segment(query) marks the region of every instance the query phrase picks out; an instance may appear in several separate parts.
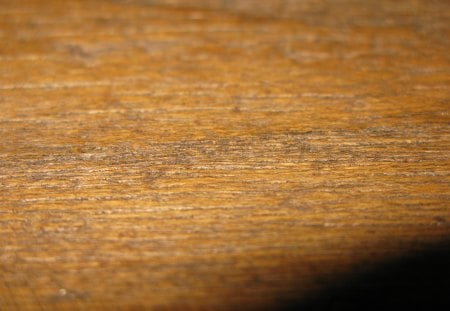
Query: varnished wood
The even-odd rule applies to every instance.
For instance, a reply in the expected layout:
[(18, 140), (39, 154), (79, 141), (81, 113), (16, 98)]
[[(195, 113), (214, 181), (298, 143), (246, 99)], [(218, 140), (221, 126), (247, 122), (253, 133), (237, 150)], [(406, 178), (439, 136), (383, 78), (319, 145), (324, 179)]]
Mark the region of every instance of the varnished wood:
[(450, 145), (449, 108), (449, 1), (250, 1), (9, 1), (1, 0), (0, 7), (0, 310), (226, 309), (274, 307), (286, 299), (307, 299), (356, 271), (448, 240), (450, 232), (449, 149)]

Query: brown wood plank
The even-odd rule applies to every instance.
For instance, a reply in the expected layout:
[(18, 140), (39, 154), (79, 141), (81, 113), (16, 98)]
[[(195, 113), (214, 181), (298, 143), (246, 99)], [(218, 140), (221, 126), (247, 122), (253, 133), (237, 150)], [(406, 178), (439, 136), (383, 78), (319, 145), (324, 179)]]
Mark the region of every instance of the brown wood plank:
[(282, 307), (284, 301), (303, 301), (361, 272), (357, 272), (432, 247), (446, 247), (450, 233), (449, 187), (450, 1), (311, 1), (168, 1), (12, 1), (0, 0), (0, 310), (164, 309), (262, 309)]

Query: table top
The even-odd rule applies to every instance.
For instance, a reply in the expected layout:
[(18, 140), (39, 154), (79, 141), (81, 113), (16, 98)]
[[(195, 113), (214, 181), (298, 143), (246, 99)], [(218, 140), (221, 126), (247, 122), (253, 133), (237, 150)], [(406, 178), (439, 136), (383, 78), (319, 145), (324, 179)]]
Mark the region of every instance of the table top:
[(407, 256), (447, 247), (450, 235), (450, 119), (449, 115), (450, 83), (450, 1), (359, 1), (346, 0), (310, 1), (181, 1), (108, 1), (0, 1), (0, 310), (107, 310), (266, 309), (298, 306), (336, 287)]

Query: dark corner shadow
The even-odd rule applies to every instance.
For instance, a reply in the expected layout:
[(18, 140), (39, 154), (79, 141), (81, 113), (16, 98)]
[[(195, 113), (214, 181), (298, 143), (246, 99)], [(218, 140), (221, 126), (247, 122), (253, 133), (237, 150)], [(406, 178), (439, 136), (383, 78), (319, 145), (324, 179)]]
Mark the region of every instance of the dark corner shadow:
[(422, 251), (409, 254), (388, 262), (383, 263), (366, 271), (359, 271), (331, 286), (327, 290), (308, 300), (297, 301), (294, 299), (274, 306), (273, 310), (375, 310), (379, 311), (388, 310), (450, 310), (450, 240)]

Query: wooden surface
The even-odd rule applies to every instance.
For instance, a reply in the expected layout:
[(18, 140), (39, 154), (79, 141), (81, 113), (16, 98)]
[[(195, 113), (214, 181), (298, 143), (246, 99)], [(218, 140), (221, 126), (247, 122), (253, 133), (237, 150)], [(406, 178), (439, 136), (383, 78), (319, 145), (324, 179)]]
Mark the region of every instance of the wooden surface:
[(292, 300), (304, 301), (366, 269), (434, 246), (445, 247), (450, 235), (450, 154), (449, 97), (450, 73), (449, 39), (450, 1), (322, 1), (164, 1), (0, 1), (0, 310), (113, 310), (260, 309), (277, 308)]

